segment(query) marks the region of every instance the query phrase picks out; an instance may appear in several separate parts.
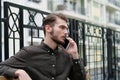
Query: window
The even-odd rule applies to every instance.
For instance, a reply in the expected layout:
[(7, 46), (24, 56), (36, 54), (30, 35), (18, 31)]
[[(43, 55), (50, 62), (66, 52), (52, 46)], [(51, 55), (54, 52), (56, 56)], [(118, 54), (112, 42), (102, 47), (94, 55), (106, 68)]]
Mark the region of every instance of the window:
[(100, 15), (100, 8), (98, 3), (94, 2), (93, 5), (93, 18), (98, 21), (99, 21)]
[(54, 11), (53, 7), (54, 5), (52, 0), (48, 0), (47, 2), (48, 10)]
[(92, 10), (92, 16), (93, 20), (95, 20), (97, 22), (103, 22), (104, 20), (104, 16), (105, 16), (104, 12), (104, 8), (103, 4), (93, 1)]
[(66, 5), (68, 10), (76, 11), (76, 0), (65, 0), (63, 1), (65, 5)]

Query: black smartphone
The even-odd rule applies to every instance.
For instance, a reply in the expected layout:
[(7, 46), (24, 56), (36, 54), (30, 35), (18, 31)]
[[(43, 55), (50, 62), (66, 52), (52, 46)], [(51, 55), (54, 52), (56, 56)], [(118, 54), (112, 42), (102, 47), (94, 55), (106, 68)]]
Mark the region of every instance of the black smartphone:
[(65, 44), (64, 42), (63, 46), (66, 50), (69, 46), (69, 40), (67, 39), (65, 39)]

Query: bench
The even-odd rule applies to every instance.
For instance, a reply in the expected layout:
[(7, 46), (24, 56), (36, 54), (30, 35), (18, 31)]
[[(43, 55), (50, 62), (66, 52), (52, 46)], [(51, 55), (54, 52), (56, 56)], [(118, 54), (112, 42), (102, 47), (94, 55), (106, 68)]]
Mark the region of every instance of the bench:
[(0, 80), (19, 80), (19, 79), (7, 78), (3, 76), (0, 76)]

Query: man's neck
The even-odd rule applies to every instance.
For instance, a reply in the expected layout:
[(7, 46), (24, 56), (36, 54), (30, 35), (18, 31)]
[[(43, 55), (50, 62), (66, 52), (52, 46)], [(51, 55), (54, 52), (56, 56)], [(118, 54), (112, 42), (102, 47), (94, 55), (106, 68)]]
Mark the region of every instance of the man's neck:
[(48, 38), (44, 38), (44, 41), (42, 41), (52, 49), (54, 49), (52, 50), (56, 49), (57, 45), (52, 39)]

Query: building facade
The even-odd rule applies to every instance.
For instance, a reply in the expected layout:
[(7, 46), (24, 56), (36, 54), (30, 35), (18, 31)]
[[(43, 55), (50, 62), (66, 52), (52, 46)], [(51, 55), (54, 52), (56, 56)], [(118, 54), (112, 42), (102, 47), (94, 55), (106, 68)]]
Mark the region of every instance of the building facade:
[(50, 1), (52, 4), (53, 5), (49, 4), (50, 7), (48, 9), (52, 11), (61, 11), (65, 13), (67, 15), (71, 17), (72, 17), (88, 22), (99, 25), (103, 25), (102, 26), (114, 29), (119, 30), (120, 22), (119, 15), (120, 17), (120, 1), (118, 0), (47, 0)]

